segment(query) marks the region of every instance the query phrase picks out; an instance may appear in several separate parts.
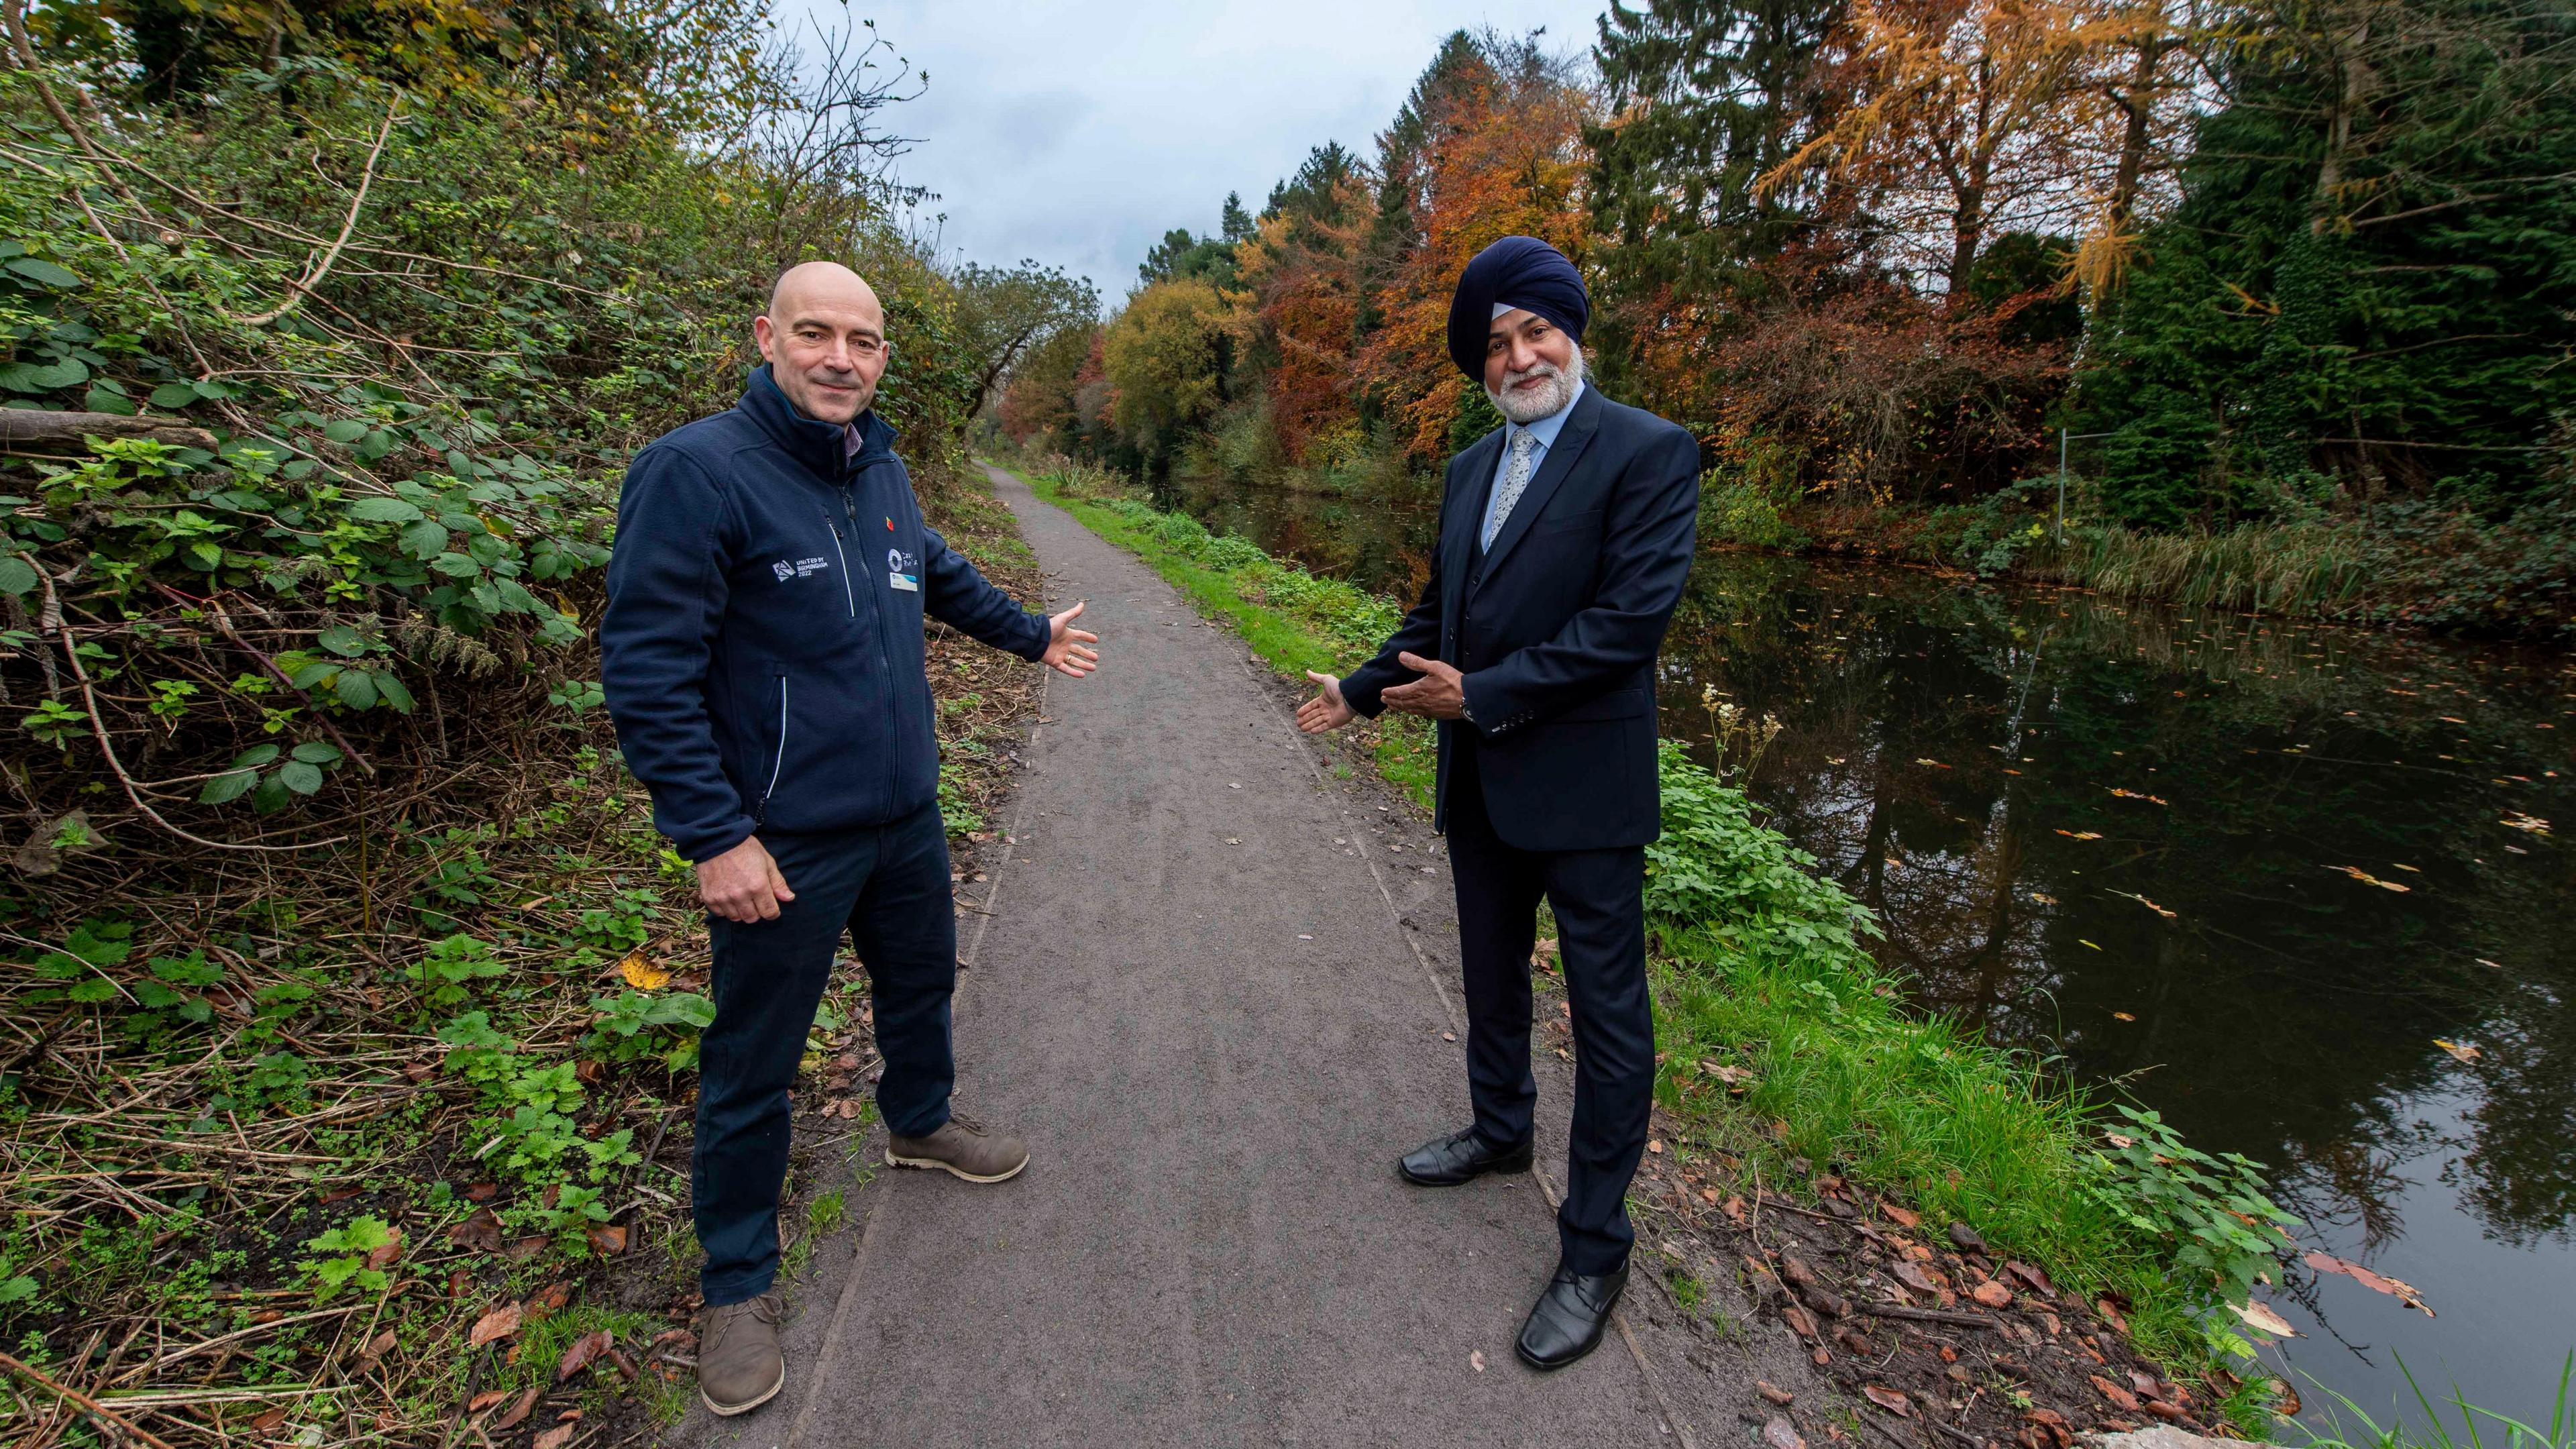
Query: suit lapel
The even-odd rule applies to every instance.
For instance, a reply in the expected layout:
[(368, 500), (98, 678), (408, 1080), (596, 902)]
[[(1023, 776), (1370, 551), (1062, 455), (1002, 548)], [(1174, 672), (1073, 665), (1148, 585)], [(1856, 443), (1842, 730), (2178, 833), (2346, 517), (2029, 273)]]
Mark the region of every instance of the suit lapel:
[(1476, 565), (1477, 535), (1505, 429), (1498, 429), (1471, 445), (1459, 460), (1461, 495), (1452, 501), (1449, 515), (1443, 522), (1443, 618), (1455, 619), (1462, 603), (1466, 580)]
[(1596, 431), (1600, 404), (1597, 390), (1587, 387), (1538, 469), (1509, 514), (1483, 560), (1482, 578), (1491, 579), (1571, 470)]

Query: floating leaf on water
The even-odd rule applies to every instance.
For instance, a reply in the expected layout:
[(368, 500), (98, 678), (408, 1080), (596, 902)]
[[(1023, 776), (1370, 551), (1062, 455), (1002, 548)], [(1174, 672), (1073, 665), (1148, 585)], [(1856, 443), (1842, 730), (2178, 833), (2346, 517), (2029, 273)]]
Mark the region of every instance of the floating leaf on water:
[(2293, 1327), (2265, 1304), (2258, 1302), (2250, 1302), (2241, 1305), (2231, 1304), (2231, 1309), (2250, 1326), (2278, 1337), (2295, 1337), (2300, 1336)]
[(2093, 942), (2088, 939), (2078, 938), (2078, 943), (2091, 949), (2098, 951), (2103, 949), (2098, 944)]
[(2412, 888), (2404, 884), (2380, 879), (2356, 867), (2348, 866), (2326, 866), (2329, 870), (2345, 874), (2358, 881), (2398, 893), (2408, 893)]
[(2398, 1298), (2409, 1307), (2425, 1312), (2429, 1318), (2437, 1315), (2422, 1301), (2418, 1290), (2405, 1282), (2381, 1275), (2361, 1266), (2320, 1251), (2312, 1250), (2303, 1255), (2303, 1261), (2318, 1271), (2344, 1275), (2377, 1292)]
[(2539, 836), (2547, 836), (2551, 833), (2550, 822), (2521, 812), (2507, 812), (2499, 822), (2509, 827)]
[(2133, 1022), (2138, 1019), (2132, 1014), (2124, 1011), (2116, 1011), (2112, 1013), (2114, 1019), (2125, 1022)]
[(2178, 913), (2156, 903), (2141, 894), (2113, 890), (2110, 894), (2119, 895), (2137, 901), (2162, 917), (2168, 919), (2178, 919)]
[(2459, 1044), (2436, 1038), (2433, 1043), (2463, 1064), (2473, 1064), (2482, 1057), (2482, 1050), (2473, 1045)]
[(2061, 828), (2055, 831), (2055, 833), (2077, 840), (2096, 840), (2102, 838), (2099, 832), (2086, 831), (2080, 832), (2069, 831)]
[(2155, 795), (2114, 787), (2109, 789), (2109, 793), (2117, 797), (2142, 800), (2160, 806), (2166, 806), (2168, 802)]

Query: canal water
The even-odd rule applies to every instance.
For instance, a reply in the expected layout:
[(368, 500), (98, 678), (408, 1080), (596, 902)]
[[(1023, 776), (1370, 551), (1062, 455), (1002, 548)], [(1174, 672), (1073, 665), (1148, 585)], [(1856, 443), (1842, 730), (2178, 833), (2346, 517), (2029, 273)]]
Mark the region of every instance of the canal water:
[[(2096, 1091), (2159, 1111), (2197, 1146), (2263, 1161), (2311, 1247), (2413, 1286), (2434, 1317), (2348, 1277), (2296, 1265), (2272, 1303), (2303, 1335), (2268, 1352), (2316, 1413), (2342, 1394), (2381, 1422), (2417, 1417), (2400, 1364), (2438, 1400), (2451, 1392), (2544, 1429), (2576, 1328), (2576, 874), (2565, 839), (2576, 835), (2576, 668), (2565, 651), (2517, 650), (2185, 609), (2126, 606), (2079, 592), (2006, 588), (1926, 572), (1715, 552), (1700, 558), (1661, 663), (1665, 732), (1706, 743), (1712, 698), (1783, 725), (1748, 784), (1773, 821), (1883, 920), (1882, 957), (1906, 973), (1919, 997)], [(1408, 596), (1423, 573), (1432, 506), (1366, 507), (1338, 498), (1185, 481), (1167, 502), (1319, 570)]]

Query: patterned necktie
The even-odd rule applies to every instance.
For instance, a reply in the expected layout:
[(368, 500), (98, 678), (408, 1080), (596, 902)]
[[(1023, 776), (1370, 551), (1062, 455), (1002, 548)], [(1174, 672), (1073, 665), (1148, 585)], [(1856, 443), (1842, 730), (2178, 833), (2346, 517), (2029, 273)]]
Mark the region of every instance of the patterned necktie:
[(1531, 477), (1537, 444), (1534, 434), (1525, 429), (1517, 432), (1511, 443), (1511, 453), (1503, 476), (1496, 487), (1492, 509), (1482, 531), (1481, 545), (1489, 549)]

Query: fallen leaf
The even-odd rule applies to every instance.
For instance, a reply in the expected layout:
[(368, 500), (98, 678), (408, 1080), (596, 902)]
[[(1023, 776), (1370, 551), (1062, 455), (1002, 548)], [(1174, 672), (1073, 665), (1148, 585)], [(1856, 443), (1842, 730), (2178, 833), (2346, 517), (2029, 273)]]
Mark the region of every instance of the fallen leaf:
[(541, 1392), (541, 1386), (531, 1386), (495, 1421), (492, 1427), (497, 1430), (505, 1430), (515, 1426), (526, 1419), (534, 1408)]
[(396, 1344), (397, 1336), (395, 1330), (387, 1329), (367, 1342), (362, 1352), (362, 1358), (370, 1362), (382, 1359)]
[(1915, 1228), (1920, 1222), (1919, 1215), (1907, 1209), (1892, 1203), (1881, 1203), (1880, 1208), (1883, 1215), (1898, 1226), (1905, 1228)]
[(1932, 1273), (1916, 1262), (1904, 1261), (1895, 1265), (1892, 1271), (1894, 1276), (1909, 1289), (1928, 1297), (1936, 1297), (1941, 1290)]
[(531, 1449), (564, 1449), (578, 1428), (577, 1424), (565, 1423), (539, 1433), (532, 1442)]
[(1651, 1154), (1662, 1155), (1665, 1148), (1659, 1139), (1650, 1139), (1647, 1145), (1647, 1149)]
[(1473, 1372), (1481, 1373), (1485, 1371), (1486, 1365), (1484, 1356), (1481, 1350), (1472, 1350), (1470, 1356), (1470, 1365)]
[(2009, 1261), (2005, 1266), (2006, 1273), (2019, 1281), (2028, 1289), (2047, 1297), (2054, 1297), (2057, 1290), (2052, 1280), (2040, 1269), (2032, 1265), (2018, 1261)]
[(250, 1421), (253, 1429), (263, 1433), (274, 1430), (285, 1422), (288, 1412), (283, 1406), (265, 1411)]
[(2299, 1337), (2295, 1329), (2264, 1303), (2250, 1302), (2243, 1305), (2230, 1305), (2231, 1309), (2248, 1324), (2264, 1332), (2280, 1337)]
[(2425, 1312), (2429, 1318), (2437, 1315), (2422, 1301), (2418, 1290), (2405, 1282), (2381, 1275), (2361, 1266), (2322, 1252), (2311, 1250), (2304, 1255), (2303, 1261), (2318, 1271), (2344, 1275), (2377, 1292), (2398, 1298), (2408, 1306)]
[(2134, 1014), (2123, 1011), (2116, 1011), (2112, 1013), (2114, 1019), (2124, 1022), (2133, 1022), (2137, 1020)]
[(478, 1347), (515, 1334), (521, 1326), (524, 1310), (521, 1304), (514, 1302), (489, 1311), (478, 1318), (469, 1333), (469, 1346)]
[(468, 1185), (462, 1192), (468, 1200), (479, 1204), (487, 1202), (497, 1195), (499, 1190), (497, 1182), (487, 1180)]
[(2358, 881), (2398, 893), (2408, 893), (2412, 888), (2403, 884), (2378, 878), (2358, 868), (2349, 866), (2326, 866), (2327, 869), (2345, 874)]
[(507, 1398), (506, 1391), (492, 1390), (476, 1394), (469, 1402), (467, 1409), (468, 1414), (478, 1414)]
[(627, 1229), (622, 1226), (595, 1226), (589, 1229), (586, 1235), (593, 1250), (603, 1257), (616, 1255), (623, 1252), (627, 1239)]
[(1740, 1195), (1730, 1195), (1720, 1209), (1729, 1220), (1739, 1226), (1745, 1225), (1747, 1218), (1744, 1201)]
[(2101, 1394), (2116, 1407), (2126, 1412), (2134, 1413), (2140, 1411), (2139, 1401), (2134, 1394), (2099, 1375), (2092, 1375), (2089, 1380)]
[(559, 1310), (569, 1302), (574, 1287), (569, 1280), (560, 1280), (546, 1286), (527, 1300), (527, 1306), (531, 1313), (548, 1313)]
[(2077, 840), (2097, 840), (2103, 838), (2099, 832), (2087, 831), (2079, 832), (2071, 831), (2060, 828), (2054, 832)]
[(650, 964), (642, 952), (638, 950), (630, 953), (620, 961), (618, 970), (629, 986), (644, 991), (658, 990), (667, 985), (672, 977), (672, 971)]
[(574, 1341), (565, 1351), (557, 1365), (557, 1381), (567, 1380), (586, 1367), (613, 1345), (614, 1335), (608, 1330), (602, 1329), (582, 1336)]
[(1795, 1397), (1793, 1392), (1779, 1388), (1764, 1380), (1757, 1380), (1755, 1386), (1757, 1392), (1762, 1398), (1775, 1405), (1784, 1407), (1792, 1403)]
[(1905, 1394), (1894, 1389), (1877, 1385), (1865, 1385), (1862, 1389), (1864, 1396), (1884, 1410), (1899, 1417), (1909, 1417), (1912, 1413), (1910, 1402)]
[(2482, 1051), (2474, 1045), (2460, 1044), (2437, 1038), (2433, 1043), (2464, 1065), (2474, 1063), (2482, 1057)]
[(368, 1269), (380, 1271), (396, 1262), (401, 1256), (404, 1237), (403, 1230), (398, 1227), (387, 1228), (387, 1241), (370, 1251), (364, 1263)]
[(2077, 938), (2079, 943), (2091, 949), (2098, 951), (2103, 949), (2098, 944), (2083, 938)]
[(501, 1250), (501, 1225), (496, 1215), (488, 1207), (477, 1211), (447, 1230), (449, 1239), (470, 1251), (498, 1254)]
[(2110, 789), (2109, 793), (2117, 797), (2143, 800), (2163, 807), (2169, 803), (2157, 796), (2115, 787)]
[(504, 1255), (513, 1261), (524, 1261), (542, 1255), (551, 1241), (546, 1235), (538, 1234), (521, 1238), (508, 1246)]
[(2000, 1309), (2010, 1306), (2013, 1300), (2012, 1292), (2001, 1282), (1990, 1280), (1974, 1289), (1969, 1296), (1975, 1301), (1989, 1308)]
[(2031, 897), (2034, 902), (2045, 905), (2055, 905), (2060, 903), (2057, 897), (2041, 892), (2033, 892)]

